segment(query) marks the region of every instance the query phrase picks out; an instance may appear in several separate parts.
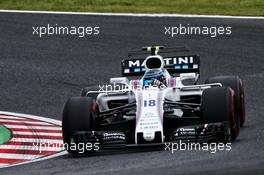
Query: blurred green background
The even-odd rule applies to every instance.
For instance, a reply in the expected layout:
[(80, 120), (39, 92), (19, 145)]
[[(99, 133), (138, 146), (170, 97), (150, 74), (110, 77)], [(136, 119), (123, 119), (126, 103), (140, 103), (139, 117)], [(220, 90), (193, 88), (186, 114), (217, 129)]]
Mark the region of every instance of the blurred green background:
[(89, 12), (120, 12), (143, 13), (170, 13), (193, 14), (199, 14), (222, 15), (236, 15), (259, 16), (264, 16), (264, 0), (0, 0), (0, 9), (30, 10), (41, 10), (64, 11)]

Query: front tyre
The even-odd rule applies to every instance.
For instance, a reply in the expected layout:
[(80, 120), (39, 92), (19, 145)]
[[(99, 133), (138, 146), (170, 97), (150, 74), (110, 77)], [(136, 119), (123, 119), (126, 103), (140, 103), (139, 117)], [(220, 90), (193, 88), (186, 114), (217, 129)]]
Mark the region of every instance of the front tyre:
[(235, 94), (236, 103), (237, 115), (237, 125), (238, 127), (242, 127), (244, 125), (245, 121), (245, 111), (244, 92), (244, 88), (242, 82), (242, 80), (237, 76), (215, 76), (217, 77), (212, 77), (208, 78), (205, 82), (206, 84), (211, 83), (221, 83), (223, 87), (229, 87), (233, 89)]
[(66, 150), (70, 153), (78, 154), (80, 152), (73, 146), (69, 146), (73, 144), (78, 144), (74, 138), (76, 133), (79, 132), (87, 132), (96, 130), (95, 115), (92, 109), (93, 103), (93, 99), (90, 97), (73, 97), (68, 100), (64, 106), (63, 113), (62, 126), (63, 138), (64, 144), (68, 146)]
[(236, 119), (236, 110), (235, 105), (234, 92), (231, 88), (227, 87), (216, 87), (212, 88), (209, 88), (204, 90), (202, 95), (201, 112), (203, 122), (207, 124), (212, 123), (216, 123), (220, 122), (222, 123), (226, 123), (228, 128), (227, 128), (231, 136), (231, 140), (235, 140), (239, 134), (239, 130), (237, 126), (235, 125), (237, 124)]

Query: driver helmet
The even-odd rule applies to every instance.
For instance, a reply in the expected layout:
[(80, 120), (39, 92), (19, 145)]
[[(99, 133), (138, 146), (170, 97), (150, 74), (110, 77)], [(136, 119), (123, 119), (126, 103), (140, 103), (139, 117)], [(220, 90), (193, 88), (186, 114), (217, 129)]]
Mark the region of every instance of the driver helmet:
[(158, 69), (154, 70), (148, 70), (146, 71), (144, 76), (143, 78), (144, 86), (155, 85), (159, 85), (160, 83), (164, 83), (165, 79), (164, 72), (165, 71)]

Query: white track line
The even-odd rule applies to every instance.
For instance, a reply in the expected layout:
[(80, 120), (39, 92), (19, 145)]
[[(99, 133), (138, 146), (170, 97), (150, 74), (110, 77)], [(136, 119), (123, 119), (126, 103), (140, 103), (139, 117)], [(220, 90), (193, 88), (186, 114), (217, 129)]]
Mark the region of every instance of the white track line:
[(12, 129), (12, 128), (27, 129), (33, 129), (37, 130), (41, 129), (52, 130), (58, 130), (58, 131), (62, 129), (59, 127), (53, 127), (39, 126), (36, 127), (32, 126), (28, 126), (18, 125), (4, 124), (6, 127)]
[(1, 119), (0, 117), (0, 123), (3, 122), (11, 122), (15, 124), (18, 123), (33, 124), (37, 126), (40, 125), (49, 125), (54, 126), (54, 124), (46, 123), (48, 122), (34, 121), (35, 122), (29, 121), (20, 121), (9, 119)]
[(0, 167), (4, 166), (8, 166), (10, 164), (0, 163)]
[(13, 154), (5, 153), (1, 153), (0, 156), (0, 158), (11, 159), (23, 159), (21, 160), (28, 159), (34, 159), (42, 157), (44, 155), (35, 154), (37, 155), (31, 154)]
[(11, 141), (23, 142), (27, 142), (42, 143), (51, 143), (49, 144), (58, 143), (63, 143), (63, 142), (62, 140), (52, 139), (46, 139), (30, 138), (19, 138), (15, 137), (10, 140)]
[(63, 149), (63, 147), (58, 147), (60, 146), (58, 143), (58, 146), (50, 146), (46, 145), (45, 147), (45, 145), (41, 146), (41, 148), (38, 146), (31, 146), (15, 145), (0, 145), (0, 149), (6, 149), (21, 150), (26, 150), (39, 151), (37, 150), (46, 151), (62, 151)]
[(60, 156), (68, 154), (67, 153), (67, 151), (63, 151), (61, 152), (60, 152), (56, 154), (49, 156), (45, 156), (34, 160), (29, 162), (24, 162), (16, 164), (11, 164), (11, 165), (9, 164), (5, 166), (5, 165), (0, 167), (1, 170), (1, 168), (12, 167), (20, 165), (28, 164), (34, 162), (36, 162), (49, 159), (55, 158)]
[(7, 115), (0, 115), (0, 118), (3, 119), (18, 119), (23, 121), (24, 120), (33, 120), (31, 119), (20, 117), (13, 116)]
[(13, 131), (13, 134), (16, 135), (29, 135), (33, 136), (31, 135), (46, 136), (62, 136), (62, 133), (52, 133), (38, 132), (34, 133), (36, 132), (31, 132), (17, 131)]
[(56, 125), (60, 125), (61, 127), (61, 121), (56, 120), (54, 119), (43, 117), (36, 116), (32, 115), (26, 114), (17, 113), (4, 111), (0, 111), (0, 114), (2, 114), (18, 117), (27, 118), (35, 120), (39, 120), (44, 121), (55, 124)]
[(182, 14), (151, 14), (133, 13), (106, 13), (88, 12), (74, 12), (56, 11), (39, 11), (21, 10), (0, 10), (0, 12), (9, 13), (20, 13), (39, 14), (53, 14), (72, 15), (87, 15), (106, 16), (124, 16), (143, 17), (176, 17), (195, 18), (225, 18), (244, 19), (264, 19), (264, 17), (260, 16), (234, 16), (216, 15), (200, 15)]
[(38, 122), (38, 120), (30, 119), (31, 118), (20, 117), (9, 115), (2, 115), (0, 111), (0, 119), (10, 119), (18, 121), (29, 121), (34, 122), (34, 121)]

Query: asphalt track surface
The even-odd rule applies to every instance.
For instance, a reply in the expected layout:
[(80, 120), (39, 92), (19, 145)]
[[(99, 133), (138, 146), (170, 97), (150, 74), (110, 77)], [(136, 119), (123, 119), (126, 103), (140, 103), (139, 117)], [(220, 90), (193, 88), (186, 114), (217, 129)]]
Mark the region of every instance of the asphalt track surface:
[[(207, 77), (217, 75), (239, 75), (244, 81), (246, 97), (246, 113), (247, 121), (236, 142), (232, 143), (232, 151), (224, 151), (213, 154), (207, 151), (179, 151), (173, 154), (167, 151), (142, 151), (136, 150), (112, 151), (91, 156), (78, 158), (67, 155), (53, 159), (16, 167), (1, 169), (0, 174), (11, 175), (19, 174), (24, 175), (46, 174), (67, 175), (74, 174), (78, 175), (87, 174), (202, 174), (206, 173), (213, 174), (264, 174), (264, 168), (264, 115), (264, 95), (263, 91), (264, 85), (264, 20), (191, 18), (171, 18), (127, 17), (64, 15), (0, 13), (0, 106), (2, 111), (10, 111), (43, 116), (61, 120), (61, 112), (63, 104), (69, 97), (78, 95), (81, 87), (106, 83), (110, 77), (120, 76), (120, 60), (125, 57), (128, 50), (155, 44), (159, 44), (171, 46), (184, 44), (188, 45), (201, 56), (201, 83)], [(48, 23), (53, 24), (82, 26), (99, 25), (101, 33), (99, 37), (80, 38), (67, 36), (52, 36), (44, 38), (39, 38), (32, 35), (32, 26), (47, 25)], [(213, 38), (206, 36), (180, 36), (173, 38), (164, 35), (164, 25), (178, 25), (179, 23), (194, 25), (230, 25), (232, 29), (232, 35)]]

